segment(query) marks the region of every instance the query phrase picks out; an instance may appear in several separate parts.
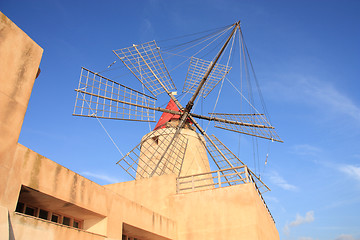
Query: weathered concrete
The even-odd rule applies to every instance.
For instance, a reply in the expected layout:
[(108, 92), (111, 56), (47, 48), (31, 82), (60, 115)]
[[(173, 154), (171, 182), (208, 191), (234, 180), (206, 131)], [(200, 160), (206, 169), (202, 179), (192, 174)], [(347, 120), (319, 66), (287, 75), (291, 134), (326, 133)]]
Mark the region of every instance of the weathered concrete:
[[(16, 148), (23, 121), (31, 93), (33, 84), (37, 74), (43, 50), (28, 36), (10, 20), (4, 14), (0, 12), (0, 134), (0, 182), (5, 184), (0, 184), (0, 192), (2, 193), (0, 199), (0, 205), (7, 206), (10, 210), (14, 210), (17, 196), (19, 183), (16, 178), (17, 174), (16, 170), (12, 169), (13, 163), (13, 158)], [(13, 185), (13, 188), (3, 188), (9, 184)], [(18, 182), (9, 182), (10, 179), (17, 181)]]
[(108, 185), (104, 186), (122, 195), (126, 196), (133, 201), (150, 208), (155, 209), (163, 215), (177, 222), (177, 239), (181, 240), (198, 239), (267, 239), (269, 240), (279, 239), (279, 235), (272, 219), (257, 192), (253, 183), (242, 184), (229, 187), (210, 189), (199, 191), (180, 194), (176, 194), (176, 175), (172, 174), (150, 178)]
[(130, 200), (140, 204), (161, 214), (166, 217), (170, 217), (170, 208), (171, 210), (170, 201), (171, 196), (176, 194), (176, 174), (170, 174), (168, 175), (156, 176), (149, 179), (140, 179), (133, 181), (124, 182), (107, 185), (103, 186), (119, 194), (120, 195), (125, 196)]
[(279, 239), (279, 235), (271, 218), (256, 191), (253, 183), (248, 183), (227, 187), (174, 195), (172, 197), (171, 203), (172, 207), (171, 209), (173, 213), (172, 217), (177, 220), (178, 226), (178, 240), (193, 239), (265, 239), (271, 240)]
[(3, 239), (9, 239), (9, 216), (8, 209), (4, 207), (0, 206), (0, 237)]
[[(172, 239), (176, 239), (176, 222), (138, 203), (136, 203), (114, 192), (103, 186), (97, 184), (56, 163), (37, 153), (19, 144), (18, 145), (15, 157), (17, 162), (21, 162), (21, 166), (19, 172), (22, 185), (35, 189), (43, 194), (49, 195), (66, 203), (61, 205), (59, 202), (51, 201), (39, 195), (37, 201), (39, 203), (45, 202), (48, 208), (53, 207), (57, 211), (64, 214), (68, 213), (74, 216), (81, 216), (85, 223), (84, 230), (93, 233), (98, 234), (115, 239), (121, 239), (122, 233), (122, 222), (126, 223), (130, 225), (161, 236)], [(15, 235), (20, 237), (23, 231), (39, 231), (37, 226), (28, 226), (23, 230), (23, 225), (19, 219), (24, 219), (18, 214), (12, 215)], [(53, 223), (46, 223), (48, 227), (52, 229), (46, 236), (51, 236), (54, 231), (57, 239), (64, 239), (57, 237), (58, 226), (55, 230), (50, 227)], [(31, 223), (35, 220), (26, 220)]]

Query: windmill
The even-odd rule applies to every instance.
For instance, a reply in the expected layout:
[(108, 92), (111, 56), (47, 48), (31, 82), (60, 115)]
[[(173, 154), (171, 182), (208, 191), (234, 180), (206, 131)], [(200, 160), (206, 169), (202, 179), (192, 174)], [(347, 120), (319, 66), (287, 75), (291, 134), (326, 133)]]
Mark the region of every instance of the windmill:
[[(226, 32), (228, 34), (215, 56), (211, 61), (191, 56), (182, 93), (192, 94), (185, 106), (181, 104), (174, 91), (176, 87), (164, 62), (160, 49), (154, 40), (146, 43), (112, 51), (141, 83), (150, 94), (136, 90), (121, 84), (86, 68), (82, 68), (80, 78), (73, 115), (98, 118), (151, 122), (155, 122), (155, 111), (163, 114), (154, 130), (143, 137), (140, 143), (136, 146), (117, 162), (133, 179), (148, 178), (173, 173), (180, 177), (186, 175), (185, 166), (187, 150), (191, 141), (189, 136), (195, 137), (200, 145), (211, 159), (219, 170), (217, 180), (211, 179), (219, 186), (226, 184), (231, 185), (250, 180), (260, 186), (269, 189), (249, 168), (216, 137), (207, 133), (196, 120), (200, 119), (215, 123), (215, 127), (226, 130), (278, 142), (282, 142), (264, 113), (254, 113), (236, 114), (228, 113), (209, 113), (210, 115), (197, 114), (192, 111), (195, 103), (200, 97), (206, 98), (215, 87), (225, 79), (231, 68), (228, 64), (220, 64), (219, 61), (224, 53), (234, 41), (236, 34), (243, 39), (239, 21), (224, 29), (221, 36)], [(166, 108), (156, 106), (157, 97), (162, 94), (167, 94), (170, 100)], [(247, 50), (241, 41), (242, 50), (245, 56)], [(202, 171), (211, 170), (206, 166)]]

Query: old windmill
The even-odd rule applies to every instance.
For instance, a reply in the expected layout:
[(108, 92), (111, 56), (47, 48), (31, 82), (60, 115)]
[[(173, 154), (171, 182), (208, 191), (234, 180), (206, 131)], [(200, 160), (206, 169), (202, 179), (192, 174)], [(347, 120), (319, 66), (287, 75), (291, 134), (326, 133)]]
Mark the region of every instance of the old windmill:
[[(122, 62), (150, 93), (150, 94), (132, 89), (88, 69), (82, 68), (73, 115), (99, 118), (155, 122), (155, 111), (164, 113), (153, 131), (143, 137), (140, 143), (116, 163), (135, 179), (146, 178), (165, 174), (174, 173), (181, 177), (187, 175), (192, 168), (187, 156), (191, 144), (194, 151), (201, 152), (189, 157), (200, 165), (210, 157), (220, 171), (217, 172), (218, 176), (210, 177), (215, 184), (219, 186), (226, 184), (231, 185), (251, 179), (255, 183), (268, 189), (254, 173), (214, 135), (209, 136), (196, 120), (201, 119), (215, 123), (215, 127), (256, 137), (281, 142), (273, 127), (264, 113), (254, 112), (241, 114), (223, 113), (211, 113), (207, 116), (192, 112), (194, 104), (201, 97), (206, 98), (215, 87), (226, 78), (231, 68), (229, 64), (232, 55), (235, 41), (239, 41), (239, 51), (242, 56), (245, 71), (247, 76), (249, 75), (249, 63), (245, 62), (248, 55), (240, 27), (239, 21), (214, 33), (187, 43), (193, 43), (193, 45), (179, 44), (187, 50), (202, 43), (206, 46), (188, 58), (189, 64), (183, 89), (183, 94), (191, 94), (190, 98), (185, 105), (181, 104), (181, 99), (173, 92), (176, 88), (162, 57), (161, 50), (155, 41), (145, 43), (113, 51)], [(194, 56), (207, 47), (214, 42), (218, 50), (214, 58), (209, 61)], [(166, 108), (155, 105), (158, 96), (164, 93), (171, 98)], [(211, 175), (209, 163), (199, 167), (195, 171), (190, 171), (191, 174), (202, 174), (206, 172)], [(219, 63), (225, 52), (229, 56), (225, 64)], [(247, 101), (249, 105), (253, 108), (251, 101)], [(184, 52), (180, 50), (177, 54)]]

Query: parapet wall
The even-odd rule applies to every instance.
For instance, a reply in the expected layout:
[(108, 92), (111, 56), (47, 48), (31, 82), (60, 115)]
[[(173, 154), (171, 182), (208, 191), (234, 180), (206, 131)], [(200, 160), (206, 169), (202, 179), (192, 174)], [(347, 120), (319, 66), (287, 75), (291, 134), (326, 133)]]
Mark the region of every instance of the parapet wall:
[(225, 239), (251, 239), (274, 240), (279, 239), (279, 235), (272, 219), (257, 192), (253, 183), (246, 183), (233, 186), (180, 194), (174, 195), (171, 202), (173, 214), (173, 218), (177, 220), (178, 226), (178, 240), (193, 239), (206, 239), (210, 240)]

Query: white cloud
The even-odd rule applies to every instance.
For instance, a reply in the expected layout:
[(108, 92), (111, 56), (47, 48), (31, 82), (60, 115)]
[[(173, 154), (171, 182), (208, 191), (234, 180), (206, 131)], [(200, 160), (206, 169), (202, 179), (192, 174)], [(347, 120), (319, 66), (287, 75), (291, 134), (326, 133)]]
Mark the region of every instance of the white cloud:
[(87, 177), (91, 177), (104, 181), (108, 183), (115, 183), (120, 182), (120, 180), (116, 178), (103, 174), (100, 174), (88, 172), (82, 172), (79, 174), (83, 175)]
[(293, 77), (287, 77), (287, 79), (291, 78), (291, 81), (270, 83), (265, 87), (270, 91), (276, 90), (277, 98), (280, 98), (278, 94), (282, 94), (282, 99), (294, 100), (314, 106), (323, 110), (337, 114), (341, 114), (341, 117), (348, 116), (358, 121), (360, 120), (360, 107), (355, 104), (349, 97), (342, 93), (337, 89), (330, 83), (323, 81), (318, 80), (310, 77), (298, 76)]
[(341, 171), (346, 174), (350, 177), (351, 177), (359, 181), (360, 181), (360, 167), (355, 166), (351, 165), (344, 165), (339, 168), (340, 170)]
[(302, 216), (298, 214), (296, 215), (296, 219), (294, 221), (290, 222), (289, 226), (291, 227), (300, 225), (305, 223), (309, 223), (314, 221), (314, 211), (310, 211), (306, 213), (305, 217)]
[(313, 222), (315, 218), (314, 217), (314, 211), (308, 211), (305, 215), (304, 217), (298, 214), (296, 216), (295, 220), (291, 222), (286, 224), (283, 229), (286, 235), (287, 233), (287, 236), (290, 232), (290, 229), (293, 227), (307, 223)]
[(280, 176), (277, 172), (274, 171), (269, 174), (269, 180), (274, 184), (284, 189), (285, 190), (297, 190), (297, 187), (293, 185), (288, 183), (285, 179)]
[(298, 155), (310, 155), (314, 156), (321, 152), (322, 150), (319, 148), (311, 145), (305, 144), (299, 144), (291, 147), (291, 148), (293, 152), (294, 153)]
[(326, 105), (335, 112), (347, 115), (354, 118), (356, 120), (360, 120), (360, 108), (354, 104), (352, 100), (340, 92), (333, 86), (327, 83), (318, 81), (312, 81), (311, 83), (308, 81), (304, 81), (304, 85), (306, 88), (305, 93), (314, 98), (316, 104), (322, 103)]
[(153, 25), (147, 18), (143, 19), (141, 27), (140, 38), (144, 40), (142, 41), (147, 41), (151, 40), (155, 38), (155, 31), (153, 27)]
[(352, 235), (348, 234), (343, 234), (339, 235), (336, 239), (335, 237), (335, 240), (355, 240), (355, 239)]

